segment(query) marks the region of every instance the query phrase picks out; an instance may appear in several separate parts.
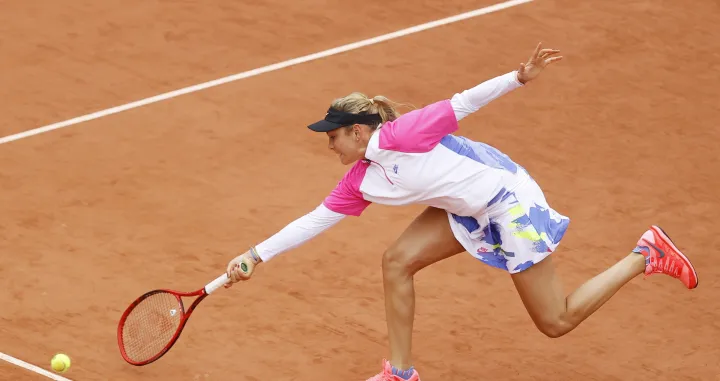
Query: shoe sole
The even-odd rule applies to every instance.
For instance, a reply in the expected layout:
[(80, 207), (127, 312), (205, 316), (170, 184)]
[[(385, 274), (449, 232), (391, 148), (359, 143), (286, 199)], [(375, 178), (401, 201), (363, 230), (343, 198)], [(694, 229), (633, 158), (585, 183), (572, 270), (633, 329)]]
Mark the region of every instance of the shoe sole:
[(699, 284), (699, 278), (697, 273), (694, 267), (691, 262), (676, 246), (672, 240), (669, 236), (663, 229), (658, 226), (652, 225), (651, 229), (656, 233), (668, 244), (674, 249), (677, 254), (682, 258), (692, 271), (694, 275), (696, 281), (694, 286), (689, 289), (695, 289)]

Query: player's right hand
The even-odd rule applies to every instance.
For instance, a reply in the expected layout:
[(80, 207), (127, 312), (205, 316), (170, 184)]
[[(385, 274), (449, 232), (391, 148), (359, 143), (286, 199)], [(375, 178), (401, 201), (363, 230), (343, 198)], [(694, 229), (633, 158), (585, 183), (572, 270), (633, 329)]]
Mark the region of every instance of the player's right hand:
[(225, 288), (229, 288), (235, 283), (241, 281), (245, 281), (250, 279), (257, 263), (249, 251), (248, 251), (230, 261), (227, 267), (227, 274), (231, 281), (225, 285)]

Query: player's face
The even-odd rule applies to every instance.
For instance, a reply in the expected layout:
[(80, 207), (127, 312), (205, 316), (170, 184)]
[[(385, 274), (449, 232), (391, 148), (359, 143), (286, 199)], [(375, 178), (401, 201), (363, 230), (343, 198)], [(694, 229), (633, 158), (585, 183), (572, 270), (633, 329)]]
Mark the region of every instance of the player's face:
[(328, 148), (334, 151), (339, 157), (341, 163), (345, 165), (353, 163), (363, 157), (365, 151), (366, 143), (360, 138), (359, 129), (355, 128), (340, 128), (327, 133), (329, 139)]

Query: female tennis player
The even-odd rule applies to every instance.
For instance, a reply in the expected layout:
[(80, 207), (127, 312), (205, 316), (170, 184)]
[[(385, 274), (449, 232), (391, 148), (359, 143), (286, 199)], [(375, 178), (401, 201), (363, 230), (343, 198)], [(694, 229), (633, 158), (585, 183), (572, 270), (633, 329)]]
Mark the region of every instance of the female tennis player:
[(534, 80), (548, 66), (562, 59), (558, 50), (544, 49), (538, 44), (528, 61), (516, 70), (489, 80), (453, 96), (401, 116), (387, 98), (380, 96), (372, 98), (356, 93), (334, 100), (323, 120), (308, 126), (311, 130), (328, 134), (330, 149), (337, 153), (342, 164), (354, 164), (335, 188), (316, 209), (292, 222), (274, 235), (231, 261), (226, 269), (232, 283), (249, 279), (257, 265), (298, 246), (331, 227), (348, 215), (359, 216), (369, 204), (404, 205), (415, 203), (428, 206), (384, 254), (382, 262), (387, 323), (390, 348), (389, 361), (383, 360), (383, 370), (368, 380), (381, 381), (420, 380), (413, 366), (411, 347), (415, 300), (413, 276), (424, 267), (464, 251), (485, 263), (508, 272), (527, 311), (539, 330), (552, 338), (567, 334), (605, 303), (625, 284), (640, 274), (666, 274), (678, 279), (689, 289), (697, 287), (698, 279), (693, 266), (660, 228), (654, 225), (641, 235), (636, 247), (617, 263), (565, 296), (550, 256), (565, 234), (570, 219), (549, 206), (540, 187), (523, 167), (493, 147), (451, 134), (458, 130), (458, 122), (495, 99)]

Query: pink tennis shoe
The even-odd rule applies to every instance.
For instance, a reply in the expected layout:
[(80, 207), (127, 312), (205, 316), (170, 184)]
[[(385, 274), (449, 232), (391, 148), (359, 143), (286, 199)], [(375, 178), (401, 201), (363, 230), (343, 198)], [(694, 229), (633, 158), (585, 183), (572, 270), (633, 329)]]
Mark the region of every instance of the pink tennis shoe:
[(409, 378), (404, 378), (393, 374), (392, 369), (392, 365), (387, 360), (383, 360), (383, 368), (382, 372), (368, 379), (367, 381), (420, 381), (419, 375), (417, 371), (413, 369), (412, 374)]
[(690, 261), (674, 244), (667, 234), (658, 226), (653, 225), (649, 230), (644, 233), (637, 243), (637, 247), (632, 251), (646, 257), (646, 266), (645, 275), (648, 276), (659, 273), (668, 275), (680, 280), (688, 289), (695, 289), (698, 285), (698, 275)]

